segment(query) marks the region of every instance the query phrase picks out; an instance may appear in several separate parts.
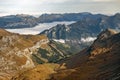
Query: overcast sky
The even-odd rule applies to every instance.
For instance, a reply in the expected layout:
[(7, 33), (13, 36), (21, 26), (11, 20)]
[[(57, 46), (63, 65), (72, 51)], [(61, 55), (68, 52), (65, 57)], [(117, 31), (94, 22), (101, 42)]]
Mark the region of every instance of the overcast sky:
[(51, 13), (68, 13), (73, 12), (71, 13), (80, 12), (87, 12), (98, 13), (109, 14), (113, 14), (119, 12), (120, 12), (120, 0), (0, 0), (0, 15), (11, 14), (34, 14)]

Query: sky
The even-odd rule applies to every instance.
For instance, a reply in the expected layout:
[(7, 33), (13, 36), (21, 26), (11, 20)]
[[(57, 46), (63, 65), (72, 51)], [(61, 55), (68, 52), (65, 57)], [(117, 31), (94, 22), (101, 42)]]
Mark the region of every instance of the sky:
[(114, 14), (120, 12), (120, 0), (0, 0), (0, 16), (10, 14), (24, 14), (39, 15), (45, 13), (70, 13), (87, 12), (95, 13), (110, 14)]

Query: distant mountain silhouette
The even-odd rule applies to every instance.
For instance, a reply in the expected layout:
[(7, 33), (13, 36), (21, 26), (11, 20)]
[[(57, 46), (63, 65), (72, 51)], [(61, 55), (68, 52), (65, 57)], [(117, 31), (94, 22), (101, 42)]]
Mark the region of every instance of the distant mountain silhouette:
[[(33, 27), (39, 24), (40, 23), (48, 23), (58, 21), (78, 21), (84, 18), (88, 17), (92, 17), (97, 18), (90, 13), (67, 13), (65, 14), (43, 14), (37, 18), (30, 15), (20, 14), (16, 15), (12, 15), (0, 17), (0, 28), (8, 29), (21, 28), (28, 28)], [(97, 14), (96, 16), (101, 16), (101, 14)]]
[(36, 26), (38, 23), (36, 18), (32, 16), (28, 15), (21, 14), (19, 15), (12, 15), (0, 17), (0, 28), (9, 29), (22, 28), (28, 28)]

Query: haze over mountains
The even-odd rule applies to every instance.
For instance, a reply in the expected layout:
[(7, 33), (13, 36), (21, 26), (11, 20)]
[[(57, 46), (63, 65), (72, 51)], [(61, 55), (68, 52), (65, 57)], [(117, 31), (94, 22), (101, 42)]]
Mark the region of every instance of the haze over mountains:
[[(119, 52), (120, 48), (120, 32), (119, 34), (120, 28), (120, 14), (118, 13), (115, 14), (110, 16), (101, 14), (93, 14), (85, 12), (86, 13), (77, 13), (55, 14), (44, 14), (37, 18), (29, 15), (23, 15), (25, 14), (17, 15), (12, 15), (8, 16), (0, 17), (0, 30), (0, 80), (119, 80), (120, 78), (120, 56)], [(35, 35), (29, 35), (14, 33), (5, 31), (9, 29), (11, 30), (14, 29), (18, 30), (21, 29), (38, 29), (39, 34)], [(40, 24), (48, 24), (45, 28), (36, 28), (34, 27)], [(48, 25), (53, 23), (57, 23), (53, 26)], [(48, 29), (46, 28), (49, 27)]]

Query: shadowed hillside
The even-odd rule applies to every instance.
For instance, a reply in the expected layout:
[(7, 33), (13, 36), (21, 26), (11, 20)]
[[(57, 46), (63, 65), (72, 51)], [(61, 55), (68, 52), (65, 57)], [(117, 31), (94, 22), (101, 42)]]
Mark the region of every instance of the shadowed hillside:
[(58, 71), (58, 73), (54, 74), (53, 79), (50, 80), (119, 80), (120, 78), (120, 56), (120, 44), (120, 33), (117, 34), (116, 32), (110, 29), (106, 29), (108, 30), (102, 32), (90, 47), (86, 49), (72, 57), (65, 60), (66, 61), (61, 61), (69, 68), (64, 70)]
[[(50, 69), (51, 68), (50, 64), (48, 64), (41, 65), (31, 70), (24, 72), (23, 73), (18, 75), (11, 80), (31, 80), (30, 78), (37, 80), (72, 80), (119, 80), (120, 78), (120, 53), (119, 55), (120, 49), (120, 33), (115, 32), (115, 31), (110, 29), (106, 29), (106, 30), (102, 32), (102, 33), (98, 35), (98, 37), (90, 47), (85, 49), (79, 53), (63, 60), (59, 62), (59, 65), (56, 64), (52, 64), (52, 67), (53, 65), (51, 72)], [(42, 67), (43, 65), (46, 69), (45, 71)], [(48, 65), (49, 67), (47, 67)], [(47, 74), (46, 72), (47, 70)], [(56, 65), (56, 68), (55, 66)], [(44, 74), (41, 74), (42, 73)]]

